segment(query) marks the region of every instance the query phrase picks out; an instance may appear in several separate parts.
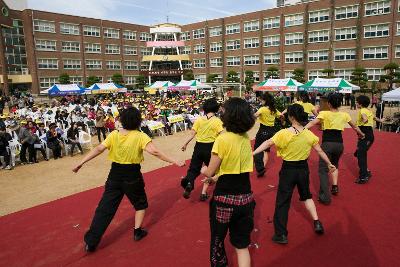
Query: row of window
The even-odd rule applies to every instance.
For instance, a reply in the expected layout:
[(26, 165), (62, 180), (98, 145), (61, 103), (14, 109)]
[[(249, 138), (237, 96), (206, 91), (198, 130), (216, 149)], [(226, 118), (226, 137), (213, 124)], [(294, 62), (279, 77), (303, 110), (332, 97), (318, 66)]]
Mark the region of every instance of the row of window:
[[(42, 88), (48, 88), (53, 85), (59, 82), (59, 77), (40, 77), (39, 80), (41, 89)], [(70, 82), (74, 84), (84, 85), (83, 84), (83, 77), (81, 76), (70, 76)], [(136, 80), (137, 76), (124, 76), (124, 81), (126, 85), (131, 85), (136, 83)], [(97, 76), (99, 82), (103, 82), (103, 77), (101, 76)], [(106, 82), (112, 82), (112, 77), (108, 77), (107, 79), (106, 77)]]
[[(43, 59), (41, 58), (37, 60), (38, 65), (38, 69), (59, 69), (59, 59)], [(82, 61), (78, 59), (63, 59), (62, 62), (63, 69), (82, 69)], [(94, 70), (99, 70), (103, 69), (102, 65), (102, 60), (89, 59), (85, 61), (85, 65), (87, 69)], [(117, 60), (110, 60), (106, 62), (106, 69), (113, 70), (122, 70), (122, 65), (121, 61)], [(138, 70), (138, 61), (125, 60), (123, 66), (125, 70)]]

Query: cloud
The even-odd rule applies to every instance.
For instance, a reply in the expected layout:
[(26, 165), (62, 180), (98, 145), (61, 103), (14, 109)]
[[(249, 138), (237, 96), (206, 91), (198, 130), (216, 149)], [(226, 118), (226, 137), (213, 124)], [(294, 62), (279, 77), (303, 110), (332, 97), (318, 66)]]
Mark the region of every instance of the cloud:
[(215, 8), (211, 7), (207, 5), (204, 5), (204, 3), (197, 5), (199, 4), (194, 4), (187, 1), (173, 0), (171, 1), (174, 2), (178, 4), (187, 6), (195, 8), (196, 10), (201, 9), (212, 12), (217, 13), (224, 15), (229, 15), (227, 16), (236, 15), (232, 12), (231, 12)]

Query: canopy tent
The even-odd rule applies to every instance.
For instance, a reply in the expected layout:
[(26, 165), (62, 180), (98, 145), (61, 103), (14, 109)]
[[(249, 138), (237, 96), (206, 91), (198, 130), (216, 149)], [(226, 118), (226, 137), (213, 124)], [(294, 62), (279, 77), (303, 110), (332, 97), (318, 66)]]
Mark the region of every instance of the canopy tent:
[(155, 82), (149, 86), (144, 88), (144, 90), (148, 92), (150, 94), (155, 94), (157, 90), (166, 90), (169, 86), (173, 86), (175, 84), (169, 81), (157, 81)]
[(200, 89), (211, 89), (211, 86), (204, 84), (196, 80), (192, 80), (188, 81), (187, 80), (183, 80), (177, 84), (173, 86), (169, 86), (168, 89), (173, 91), (177, 91), (180, 90), (184, 91), (188, 90), (193, 91)]
[(332, 92), (347, 93), (351, 93), (356, 90), (360, 90), (360, 87), (353, 84), (341, 78), (317, 78), (307, 82), (306, 84), (299, 86), (299, 91), (316, 92)]
[(395, 89), (383, 94), (382, 96), (382, 100), (385, 101), (391, 102), (400, 101), (400, 88), (396, 88), (398, 89)]
[(99, 94), (118, 93), (123, 93), (127, 92), (127, 88), (124, 87), (120, 85), (113, 83), (96, 83), (86, 89), (92, 94)]
[(76, 95), (83, 94), (86, 92), (85, 88), (82, 87), (76, 84), (54, 84), (54, 85), (47, 89), (40, 92), (40, 94), (48, 94), (49, 96), (53, 96), (72, 95)]
[(291, 78), (286, 78), (288, 79), (269, 79), (258, 84), (258, 85), (254, 86), (254, 90), (257, 91), (268, 91), (272, 92), (281, 91), (293, 92), (297, 91), (299, 86), (303, 85), (303, 84)]

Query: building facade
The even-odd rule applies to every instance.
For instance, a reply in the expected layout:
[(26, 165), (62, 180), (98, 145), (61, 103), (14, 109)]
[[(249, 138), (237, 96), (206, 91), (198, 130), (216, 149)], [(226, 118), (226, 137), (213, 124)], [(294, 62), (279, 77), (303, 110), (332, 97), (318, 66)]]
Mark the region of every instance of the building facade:
[[(383, 66), (391, 62), (400, 63), (400, 17), (399, 0), (322, 0), (281, 7), (195, 23), (181, 26), (180, 41), (184, 41), (184, 46), (179, 48), (179, 54), (188, 56), (181, 62), (183, 70), (192, 70), (196, 79), (205, 82), (208, 75), (216, 73), (218, 81), (226, 81), (227, 73), (231, 70), (236, 71), (243, 82), (245, 70), (253, 70), (256, 81), (264, 80), (267, 76), (267, 70), (272, 66), (278, 67), (280, 78), (289, 77), (296, 68), (305, 69), (306, 79), (323, 77), (322, 70), (328, 68), (335, 69), (335, 76), (349, 79), (354, 68), (358, 66), (366, 68), (369, 80), (377, 82), (383, 73)], [(60, 73), (69, 73), (73, 82), (85, 84), (88, 76), (98, 76), (104, 82), (109, 81), (114, 73), (122, 73), (127, 85), (133, 85), (138, 74), (149, 72), (149, 62), (141, 59), (152, 54), (152, 48), (146, 45), (152, 40), (149, 26), (139, 25), (44, 12), (26, 9), (22, 11), (10, 10), (10, 16), (13, 20), (14, 28), (3, 28), (2, 37), (5, 65), (0, 60), (2, 75), (2, 87), (6, 86), (3, 78), (8, 75), (8, 89), (29, 88), (34, 94), (56, 82)]]

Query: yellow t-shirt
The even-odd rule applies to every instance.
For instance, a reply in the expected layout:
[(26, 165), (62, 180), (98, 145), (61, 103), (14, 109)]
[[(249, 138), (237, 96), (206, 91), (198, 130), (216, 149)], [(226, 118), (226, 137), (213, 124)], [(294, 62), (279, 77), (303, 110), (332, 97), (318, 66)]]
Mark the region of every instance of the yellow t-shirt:
[(351, 118), (349, 114), (345, 112), (322, 111), (318, 114), (317, 118), (321, 120), (321, 125), (323, 130), (339, 130), (343, 131), (346, 124), (351, 121)]
[(283, 158), (283, 160), (290, 161), (297, 161), (304, 160), (308, 159), (312, 147), (319, 142), (319, 138), (306, 128), (298, 134), (293, 133), (287, 129), (282, 129), (275, 134), (272, 138), (272, 140), (275, 145), (277, 149), (277, 155)]
[(308, 103), (305, 103), (301, 101), (297, 101), (296, 103), (295, 101), (295, 104), (299, 104), (299, 105), (303, 106), (305, 112), (309, 114), (310, 115), (314, 114), (312, 112), (313, 109), (314, 111), (315, 107), (315, 106), (310, 103), (306, 102)]
[(121, 164), (137, 164), (141, 163), (144, 159), (143, 155), (143, 151), (147, 144), (151, 142), (151, 138), (144, 133), (136, 130), (131, 130), (128, 134), (124, 135), (118, 131), (114, 131), (101, 143), (109, 150), (108, 159), (114, 162)]
[[(357, 126), (373, 126), (373, 118), (374, 118), (373, 114), (369, 109), (365, 108), (361, 108), (359, 112), (358, 113)], [(368, 120), (365, 124), (363, 121), (362, 116), (364, 113), (367, 116)]]
[(217, 137), (219, 133), (223, 131), (223, 125), (222, 121), (218, 118), (214, 116), (209, 119), (206, 118), (208, 117), (200, 117), (194, 122), (193, 129), (196, 133), (196, 140), (197, 142), (206, 143), (210, 143), (214, 142)]
[(241, 135), (230, 132), (226, 132), (219, 135), (216, 139), (212, 149), (212, 153), (215, 153), (222, 161), (219, 169), (217, 173), (218, 177), (225, 174), (237, 174), (249, 172), (253, 172), (253, 161), (252, 150), (250, 141), (249, 137), (246, 133)]
[(260, 114), (258, 118), (258, 121), (262, 124), (266, 126), (274, 126), (275, 118), (277, 118), (282, 114), (278, 111), (276, 111), (273, 115), (271, 111), (268, 107), (262, 107), (256, 112)]

